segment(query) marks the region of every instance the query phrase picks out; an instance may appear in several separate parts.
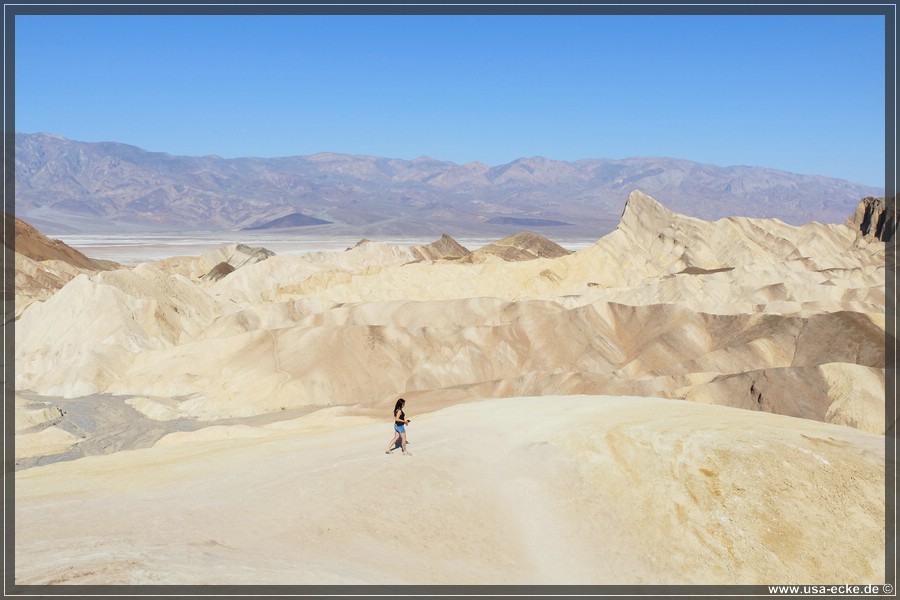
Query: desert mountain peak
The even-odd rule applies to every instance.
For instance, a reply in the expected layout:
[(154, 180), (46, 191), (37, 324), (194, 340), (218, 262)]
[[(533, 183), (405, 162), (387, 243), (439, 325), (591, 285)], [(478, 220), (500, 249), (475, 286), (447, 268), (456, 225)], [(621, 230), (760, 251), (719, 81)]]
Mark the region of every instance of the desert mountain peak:
[(651, 220), (656, 221), (661, 220), (668, 221), (675, 217), (675, 213), (651, 196), (639, 190), (633, 190), (627, 197), (623, 210), (620, 222), (629, 224), (636, 221), (645, 220)]
[(639, 190), (634, 190), (628, 195), (617, 230), (623, 231), (631, 235), (638, 235), (642, 232), (660, 233), (678, 218), (687, 218), (674, 212), (649, 195)]

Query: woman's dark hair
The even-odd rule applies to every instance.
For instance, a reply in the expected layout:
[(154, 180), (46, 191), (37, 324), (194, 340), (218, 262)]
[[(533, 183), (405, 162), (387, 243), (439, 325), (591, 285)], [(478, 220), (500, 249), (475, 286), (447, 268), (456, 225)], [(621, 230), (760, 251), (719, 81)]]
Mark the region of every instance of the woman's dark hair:
[(394, 414), (395, 415), (397, 410), (401, 409), (405, 404), (405, 400), (403, 398), (399, 398), (395, 404), (394, 410), (392, 414)]

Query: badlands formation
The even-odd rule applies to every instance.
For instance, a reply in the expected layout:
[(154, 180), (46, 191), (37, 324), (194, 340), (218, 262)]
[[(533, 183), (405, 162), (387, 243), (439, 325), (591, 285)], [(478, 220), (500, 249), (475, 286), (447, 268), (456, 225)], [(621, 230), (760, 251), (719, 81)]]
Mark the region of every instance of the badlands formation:
[[(884, 583), (885, 571), (885, 270), (896, 226), (880, 201), (867, 198), (845, 224), (788, 225), (777, 220), (732, 218), (709, 222), (678, 215), (636, 190), (628, 198), (619, 227), (590, 246), (572, 253), (527, 232), (470, 252), (447, 236), (425, 246), (408, 247), (365, 241), (346, 251), (284, 256), (234, 243), (205, 256), (177, 257), (131, 267), (37, 253), (23, 244), (16, 256), (15, 382), (16, 386), (15, 575), (17, 584), (673, 584)], [(398, 397), (407, 398), (411, 457), (383, 453), (392, 433), (390, 411)]]

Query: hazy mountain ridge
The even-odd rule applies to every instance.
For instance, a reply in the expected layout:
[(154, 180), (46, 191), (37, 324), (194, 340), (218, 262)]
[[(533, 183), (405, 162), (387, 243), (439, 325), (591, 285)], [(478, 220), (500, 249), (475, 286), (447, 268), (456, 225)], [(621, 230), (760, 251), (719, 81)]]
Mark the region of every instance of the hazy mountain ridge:
[(315, 226), (327, 231), (360, 234), (420, 232), (426, 234), (475, 232), (516, 233), (516, 220), (506, 225), (502, 218), (571, 223), (541, 227), (551, 232), (562, 226), (567, 235), (600, 234), (613, 230), (621, 214), (621, 199), (636, 187), (663, 200), (673, 211), (709, 220), (727, 216), (774, 217), (793, 224), (843, 221), (863, 197), (882, 195), (882, 190), (827, 177), (794, 174), (760, 167), (721, 167), (668, 158), (586, 159), (568, 163), (540, 157), (524, 158), (494, 168), (476, 161), (461, 165), (425, 157), (409, 160), (329, 153), (281, 158), (236, 158), (175, 156), (114, 142), (90, 143), (73, 141), (57, 135), (17, 133), (16, 138), (16, 213), (47, 232), (89, 230), (122, 226), (138, 229), (166, 228), (171, 230), (236, 229), (271, 222), (296, 213), (335, 224)]

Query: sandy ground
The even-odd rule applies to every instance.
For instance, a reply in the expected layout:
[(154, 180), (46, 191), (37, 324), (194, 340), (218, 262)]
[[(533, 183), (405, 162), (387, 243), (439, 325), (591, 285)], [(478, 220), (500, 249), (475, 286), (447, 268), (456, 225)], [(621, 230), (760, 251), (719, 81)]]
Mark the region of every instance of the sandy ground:
[(328, 408), (296, 418), (267, 424), (218, 426), (168, 434), (150, 446), (18, 470), (15, 477), (16, 584), (617, 584), (884, 582), (884, 437), (852, 428), (734, 408), (652, 398), (593, 396), (487, 399), (419, 414), (413, 401), (407, 407), (412, 456), (383, 453), (391, 435), (390, 419), (362, 416), (345, 407)]

